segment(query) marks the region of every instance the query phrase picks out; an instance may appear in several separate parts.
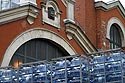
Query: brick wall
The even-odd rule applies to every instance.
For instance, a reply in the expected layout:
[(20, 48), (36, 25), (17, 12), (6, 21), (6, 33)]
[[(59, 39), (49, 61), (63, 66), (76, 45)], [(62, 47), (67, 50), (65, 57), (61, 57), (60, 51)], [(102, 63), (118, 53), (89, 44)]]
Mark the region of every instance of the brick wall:
[(77, 0), (75, 6), (75, 18), (78, 23), (85, 32), (85, 33), (93, 44), (94, 44), (95, 47), (96, 45), (96, 15), (94, 5), (94, 0)]

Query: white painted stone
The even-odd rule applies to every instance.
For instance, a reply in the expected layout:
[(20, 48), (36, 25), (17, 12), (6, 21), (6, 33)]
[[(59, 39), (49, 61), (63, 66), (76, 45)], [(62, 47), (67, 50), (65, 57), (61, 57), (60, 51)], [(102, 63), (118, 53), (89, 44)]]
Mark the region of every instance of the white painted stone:
[[(47, 6), (42, 8), (42, 13), (43, 17), (42, 15), (43, 20), (42, 21), (53, 26), (57, 28), (60, 28), (60, 11), (56, 3), (53, 3), (55, 2), (50, 0), (46, 5)], [(53, 7), (54, 11), (55, 9), (55, 13), (56, 17), (55, 15), (55, 20), (52, 20), (48, 18), (48, 7)]]

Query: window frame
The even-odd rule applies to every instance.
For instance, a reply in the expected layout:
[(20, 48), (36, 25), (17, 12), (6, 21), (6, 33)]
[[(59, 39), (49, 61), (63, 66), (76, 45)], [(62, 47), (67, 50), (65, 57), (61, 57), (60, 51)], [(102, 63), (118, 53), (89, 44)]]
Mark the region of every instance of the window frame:
[[(121, 48), (122, 46), (122, 40), (120, 32), (120, 29), (118, 25), (114, 24), (113, 24), (110, 29), (110, 40), (109, 38), (110, 45), (110, 49), (112, 49)], [(117, 34), (116, 35), (116, 33), (117, 33)]]
[[(45, 3), (47, 4), (41, 4), (42, 6), (41, 5), (42, 9), (42, 19), (43, 25), (45, 23), (50, 25), (58, 29), (60, 28), (60, 22), (61, 18), (60, 20), (61, 14), (61, 12), (58, 5), (56, 1), (50, 0), (47, 2)], [(55, 12), (54, 15), (55, 13), (54, 18), (54, 19), (49, 18), (48, 14), (49, 16), (48, 12), (48, 8), (51, 7), (52, 7)]]

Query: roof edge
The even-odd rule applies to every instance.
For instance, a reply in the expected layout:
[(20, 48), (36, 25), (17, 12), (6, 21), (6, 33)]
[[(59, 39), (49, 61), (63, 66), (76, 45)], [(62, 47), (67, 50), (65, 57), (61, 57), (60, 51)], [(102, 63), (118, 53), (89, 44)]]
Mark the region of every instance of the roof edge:
[(120, 1), (116, 1), (111, 3), (106, 3), (102, 1), (97, 1), (99, 2), (95, 2), (95, 7), (96, 9), (100, 9), (109, 10), (116, 7), (119, 8), (124, 17), (125, 17), (125, 10), (123, 6)]

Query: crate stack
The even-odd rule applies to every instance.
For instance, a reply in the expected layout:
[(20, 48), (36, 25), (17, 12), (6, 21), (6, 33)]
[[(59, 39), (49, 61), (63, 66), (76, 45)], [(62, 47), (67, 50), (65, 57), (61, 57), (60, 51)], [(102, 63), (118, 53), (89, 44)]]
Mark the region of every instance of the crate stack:
[(18, 77), (18, 75), (17, 77), (18, 73), (17, 70), (12, 67), (8, 66), (10, 67), (1, 67), (0, 70), (0, 83), (17, 83)]
[(84, 83), (82, 82), (86, 83), (85, 82), (87, 83), (88, 81), (88, 73), (89, 75), (88, 68), (88, 61), (84, 59), (80, 56), (76, 55), (78, 56), (73, 56), (65, 57), (64, 59), (64, 57), (60, 59), (61, 58), (57, 59), (53, 60), (55, 61), (51, 61), (53, 62), (52, 67), (53, 67), (52, 70), (54, 73), (52, 79), (52, 83)]
[(125, 83), (125, 53), (120, 50), (112, 50), (110, 51), (103, 51), (96, 53), (87, 54), (86, 56), (95, 55), (97, 55), (91, 59), (87, 58), (83, 55), (75, 55), (66, 57), (56, 58), (49, 62), (47, 61), (42, 61), (30, 63), (21, 64), (18, 69), (14, 69), (13, 67), (1, 67), (0, 70), (0, 83)]
[(47, 63), (47, 61), (40, 61), (42, 62), (37, 62), (25, 64), (20, 65), (18, 71), (18, 75), (19, 77), (18, 82), (21, 83), (50, 83), (51, 79), (51, 72), (49, 66), (50, 68), (50, 64)]

